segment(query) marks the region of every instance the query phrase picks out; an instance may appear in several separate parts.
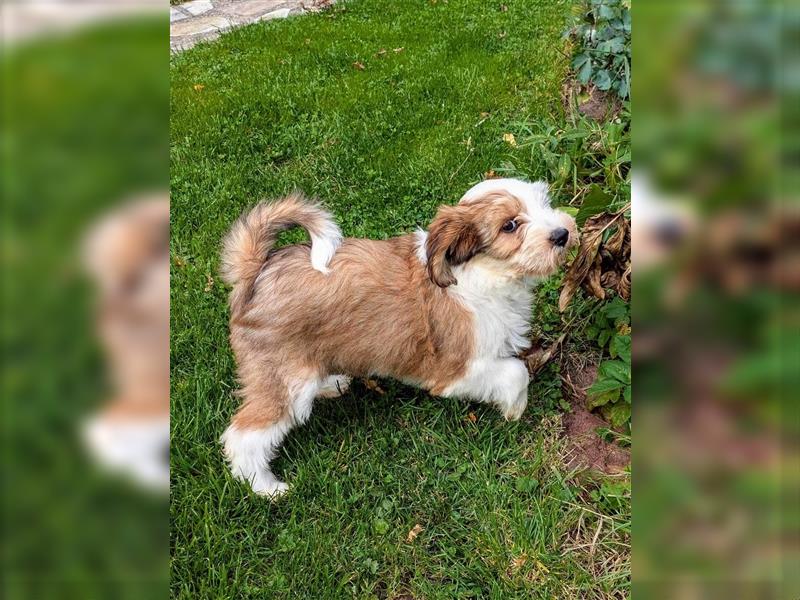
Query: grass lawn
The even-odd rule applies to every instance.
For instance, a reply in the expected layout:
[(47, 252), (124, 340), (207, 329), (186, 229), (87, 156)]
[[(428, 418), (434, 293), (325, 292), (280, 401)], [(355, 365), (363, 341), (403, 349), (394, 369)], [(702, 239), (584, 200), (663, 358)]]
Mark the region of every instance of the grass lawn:
[[(530, 387), (531, 405), (521, 422), (508, 424), (490, 407), (443, 399), (385, 380), (377, 391), (357, 382), (342, 399), (318, 403), (308, 424), (292, 432), (274, 464), (275, 473), (293, 486), (288, 495), (272, 504), (230, 478), (217, 441), (236, 407), (233, 358), (227, 342), (227, 291), (217, 278), (220, 239), (241, 211), (261, 198), (279, 196), (297, 188), (323, 199), (348, 236), (386, 238), (427, 224), (440, 204), (454, 202), (489, 170), (535, 179), (548, 175), (537, 154), (503, 140), (519, 123), (563, 125), (561, 86), (569, 65), (569, 52), (561, 38), (571, 4), (565, 1), (487, 3), (481, 0), (409, 1), (366, 0), (340, 4), (326, 13), (248, 26), (174, 57), (171, 65), (172, 309), (172, 594), (182, 598), (591, 598), (627, 596), (629, 584), (627, 557), (629, 506), (610, 486), (583, 483), (564, 468), (565, 443), (560, 436), (561, 386), (556, 367), (547, 368)], [(557, 332), (563, 319), (557, 312), (558, 280), (542, 285), (533, 317), (539, 330)], [(573, 196), (556, 188), (556, 201), (567, 203)], [(407, 535), (417, 524), (423, 529), (412, 541)]]
[(162, 18), (130, 19), (108, 22), (6, 48), (3, 56), (1, 182), (3, 203), (2, 236), (3, 294), (3, 409), (0, 424), (4, 462), (2, 478), (3, 499), (0, 522), (3, 538), (0, 562), (0, 598), (104, 598), (137, 599), (162, 596), (167, 584), (168, 507), (164, 498), (149, 498), (117, 480), (98, 473), (78, 435), (79, 422), (108, 398), (109, 386), (104, 384), (103, 359), (96, 340), (92, 296), (77, 261), (79, 245), (90, 224), (126, 198), (167, 186), (168, 77), (164, 43), (167, 28)]

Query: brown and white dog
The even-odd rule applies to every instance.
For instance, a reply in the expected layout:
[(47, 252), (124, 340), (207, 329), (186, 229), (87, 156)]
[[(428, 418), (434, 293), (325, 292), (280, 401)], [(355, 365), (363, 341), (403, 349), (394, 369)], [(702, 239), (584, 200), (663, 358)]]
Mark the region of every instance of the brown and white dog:
[[(340, 396), (354, 375), (392, 377), (444, 397), (460, 397), (495, 404), (508, 420), (518, 420), (527, 406), (528, 371), (516, 354), (528, 347), (533, 283), (555, 272), (578, 237), (575, 222), (568, 214), (551, 208), (546, 184), (494, 178), (471, 188), (456, 206), (441, 206), (429, 229), (387, 240), (343, 239), (329, 212), (295, 194), (275, 203), (260, 203), (237, 220), (223, 243), (222, 270), (224, 278), (232, 287), (230, 337), (237, 362), (243, 402), (221, 439), (234, 476), (249, 482), (255, 492), (273, 497), (285, 491), (288, 485), (276, 479), (268, 466), (289, 429), (308, 420), (315, 398)], [(306, 228), (312, 243), (272, 249), (278, 232), (296, 226)]]
[(167, 493), (169, 486), (169, 294), (170, 275), (169, 254), (169, 196), (164, 192), (141, 198), (117, 208), (106, 215), (92, 227), (85, 241), (84, 264), (98, 287), (97, 331), (106, 355), (114, 394), (104, 406), (86, 421), (83, 432), (88, 447), (97, 462), (106, 469), (128, 476), (137, 484), (151, 490)]

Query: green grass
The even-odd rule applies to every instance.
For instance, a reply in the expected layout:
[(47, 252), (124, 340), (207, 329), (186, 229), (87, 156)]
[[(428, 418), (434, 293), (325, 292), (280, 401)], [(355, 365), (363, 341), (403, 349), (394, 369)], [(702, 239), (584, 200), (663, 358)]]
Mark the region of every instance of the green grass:
[[(530, 149), (509, 146), (502, 138), (519, 124), (566, 123), (559, 95), (570, 57), (560, 37), (567, 21), (569, 1), (486, 3), (482, 1), (396, 2), (370, 0), (340, 4), (327, 13), (245, 27), (173, 58), (171, 139), (172, 223), (172, 594), (181, 598), (463, 598), (527, 598), (614, 597), (627, 595), (628, 487), (585, 485), (565, 471), (565, 443), (559, 435), (560, 385), (557, 366), (550, 365), (531, 387), (531, 407), (522, 421), (509, 425), (490, 407), (440, 399), (390, 381), (382, 382), (383, 395), (357, 382), (342, 399), (318, 403), (308, 424), (292, 433), (273, 466), (293, 488), (275, 504), (254, 495), (227, 473), (217, 441), (236, 407), (233, 357), (227, 343), (226, 290), (216, 277), (221, 236), (243, 209), (262, 198), (279, 196), (297, 188), (324, 199), (348, 236), (386, 238), (427, 224), (439, 204), (452, 203), (489, 170), (507, 169), (533, 180), (550, 173)], [(558, 331), (558, 278), (541, 287), (535, 317), (538, 331)], [(425, 529), (412, 543), (405, 539), (416, 523)], [(566, 204), (573, 196), (558, 187), (555, 200)]]
[(9, 598), (147, 598), (162, 595), (167, 585), (168, 512), (165, 500), (146, 497), (118, 480), (100, 475), (87, 457), (78, 433), (79, 421), (96, 409), (109, 393), (104, 383), (102, 355), (95, 341), (92, 297), (76, 262), (80, 241), (93, 221), (127, 197), (167, 186), (168, 77), (164, 41), (167, 29), (163, 19), (128, 19), (119, 23), (108, 23), (6, 49), (1, 63), (3, 68), (1, 145), (3, 310), (2, 417), (0, 421), (3, 457), (2, 552), (0, 597)]

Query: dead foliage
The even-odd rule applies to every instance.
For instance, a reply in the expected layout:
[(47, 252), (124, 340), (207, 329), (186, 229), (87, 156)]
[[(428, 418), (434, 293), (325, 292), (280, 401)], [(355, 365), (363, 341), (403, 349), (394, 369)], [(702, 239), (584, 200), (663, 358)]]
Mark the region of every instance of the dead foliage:
[(412, 543), (417, 537), (424, 529), (420, 524), (416, 524), (408, 533), (406, 540), (407, 543)]
[(564, 339), (566, 334), (562, 334), (547, 349), (542, 346), (540, 341), (534, 341), (530, 348), (521, 353), (520, 357), (525, 363), (531, 376), (536, 375), (547, 363), (551, 361), (554, 356), (559, 349)]
[(373, 379), (365, 379), (364, 384), (366, 388), (379, 394), (380, 395), (385, 395), (386, 392), (382, 389), (377, 381)]
[(615, 213), (603, 212), (590, 217), (586, 221), (581, 232), (581, 243), (576, 255), (564, 277), (564, 283), (559, 300), (559, 309), (562, 313), (570, 303), (577, 290), (581, 287), (589, 294), (601, 300), (606, 299), (606, 290), (611, 289), (626, 301), (630, 299), (631, 275), (631, 253), (630, 220), (624, 215), (630, 206), (626, 206), (623, 210)]

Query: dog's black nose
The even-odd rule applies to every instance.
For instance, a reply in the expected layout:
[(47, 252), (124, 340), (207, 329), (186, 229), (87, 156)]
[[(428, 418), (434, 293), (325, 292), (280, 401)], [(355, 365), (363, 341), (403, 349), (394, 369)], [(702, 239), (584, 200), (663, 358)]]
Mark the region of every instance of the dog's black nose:
[(684, 231), (681, 223), (674, 221), (667, 221), (658, 225), (656, 229), (656, 236), (659, 242), (667, 247), (672, 248), (678, 245), (684, 239)]
[(569, 238), (569, 231), (565, 228), (557, 228), (551, 232), (550, 241), (556, 246), (561, 247), (565, 246)]

